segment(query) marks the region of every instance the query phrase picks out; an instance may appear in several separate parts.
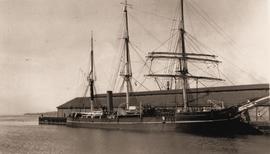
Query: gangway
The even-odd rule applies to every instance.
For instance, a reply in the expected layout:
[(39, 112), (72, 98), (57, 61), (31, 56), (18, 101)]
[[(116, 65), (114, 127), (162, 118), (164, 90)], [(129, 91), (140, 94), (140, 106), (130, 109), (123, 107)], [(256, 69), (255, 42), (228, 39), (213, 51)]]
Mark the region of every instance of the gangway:
[(238, 106), (238, 112), (240, 113), (248, 110), (258, 105), (266, 104), (264, 103), (266, 102), (264, 101), (269, 100), (270, 96), (264, 96), (266, 97), (262, 97), (251, 101), (249, 100), (247, 100), (247, 101), (244, 105)]

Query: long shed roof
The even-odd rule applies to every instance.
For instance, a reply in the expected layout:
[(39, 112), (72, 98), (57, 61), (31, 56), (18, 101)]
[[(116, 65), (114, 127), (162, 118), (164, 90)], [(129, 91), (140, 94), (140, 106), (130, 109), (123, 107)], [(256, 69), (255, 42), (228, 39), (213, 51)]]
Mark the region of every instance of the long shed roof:
[[(212, 87), (194, 89), (190, 89), (189, 92), (190, 93), (202, 93), (221, 92), (239, 91), (256, 90), (268, 90), (269, 92), (269, 84), (253, 84), (249, 85), (242, 85), (232, 86)], [(57, 107), (58, 109), (77, 108), (89, 108), (90, 106), (90, 101), (89, 97), (77, 97)], [(181, 88), (180, 90), (166, 90), (152, 91), (148, 91), (136, 92), (130, 93), (130, 96), (143, 96), (158, 95), (181, 94), (182, 92)], [(113, 97), (125, 97), (125, 93), (115, 93), (114, 92)], [(95, 98), (105, 98), (106, 96), (106, 94), (97, 94), (96, 93)]]

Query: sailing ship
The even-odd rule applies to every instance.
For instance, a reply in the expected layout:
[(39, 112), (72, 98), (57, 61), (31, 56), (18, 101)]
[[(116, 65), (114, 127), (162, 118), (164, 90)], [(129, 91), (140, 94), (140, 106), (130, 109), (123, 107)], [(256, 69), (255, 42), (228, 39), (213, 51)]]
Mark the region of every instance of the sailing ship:
[(181, 19), (179, 23), (179, 36), (177, 41), (179, 49), (177, 52), (149, 52), (146, 58), (152, 61), (162, 59), (175, 60), (179, 63), (175, 74), (159, 74), (151, 73), (145, 76), (157, 78), (175, 78), (182, 87), (182, 99), (183, 105), (177, 102), (176, 103), (174, 108), (158, 108), (150, 106), (144, 106), (141, 102), (136, 106), (130, 104), (130, 94), (133, 90), (131, 82), (132, 76), (129, 43), (128, 14), (128, 4), (125, 0), (124, 7), (125, 26), (124, 45), (124, 65), (120, 75), (125, 86), (126, 101), (124, 107), (118, 107), (116, 111), (113, 108), (111, 100), (112, 95), (110, 91), (108, 100), (110, 105), (105, 108), (100, 109), (94, 108), (94, 90), (93, 47), (93, 35), (91, 38), (91, 69), (88, 77), (90, 96), (90, 112), (75, 112), (67, 119), (67, 126), (78, 127), (99, 128), (137, 130), (150, 130), (169, 131), (167, 130), (182, 131), (196, 133), (220, 133), (218, 134), (228, 133), (259, 132), (255, 128), (251, 127), (248, 122), (244, 120), (243, 115), (247, 115), (247, 110), (269, 98), (268, 96), (247, 102), (241, 105), (225, 108), (223, 104), (212, 103), (211, 105), (199, 106), (190, 105), (188, 99), (189, 79), (202, 80), (215, 80), (220, 81), (223, 79), (204, 76), (195, 76), (190, 74), (188, 67), (188, 61), (198, 61), (215, 63), (219, 63), (215, 55), (190, 53), (186, 51), (185, 38), (184, 5), (184, 0), (180, 0), (181, 15)]

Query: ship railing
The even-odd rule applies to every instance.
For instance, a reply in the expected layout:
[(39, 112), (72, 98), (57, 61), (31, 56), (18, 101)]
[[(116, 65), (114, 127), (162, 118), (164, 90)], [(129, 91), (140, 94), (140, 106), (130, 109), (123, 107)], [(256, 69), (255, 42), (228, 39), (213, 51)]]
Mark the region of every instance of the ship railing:
[(76, 121), (80, 121), (82, 119), (90, 119), (99, 118), (99, 119), (104, 115), (103, 111), (96, 110), (98, 111), (86, 112), (73, 112), (68, 116), (68, 120), (69, 119)]
[[(219, 110), (224, 109), (224, 107), (218, 106), (209, 105), (206, 105), (202, 106), (191, 106), (187, 107), (187, 111), (192, 112), (206, 112), (214, 110)], [(186, 112), (186, 109), (185, 111), (183, 106), (177, 106), (177, 112)]]
[(211, 109), (221, 110), (219, 109), (224, 109), (225, 108), (224, 103), (223, 101), (217, 100), (207, 100), (207, 104), (208, 104), (213, 108)]

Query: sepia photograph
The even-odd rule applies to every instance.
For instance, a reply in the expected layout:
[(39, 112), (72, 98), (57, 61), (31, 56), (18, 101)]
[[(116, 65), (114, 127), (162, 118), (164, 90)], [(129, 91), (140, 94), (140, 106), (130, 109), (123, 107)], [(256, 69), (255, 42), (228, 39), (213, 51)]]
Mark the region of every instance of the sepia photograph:
[(270, 97), (269, 93), (270, 71), (270, 0), (52, 0), (0, 0), (0, 154), (48, 154), (201, 154), (270, 154)]

